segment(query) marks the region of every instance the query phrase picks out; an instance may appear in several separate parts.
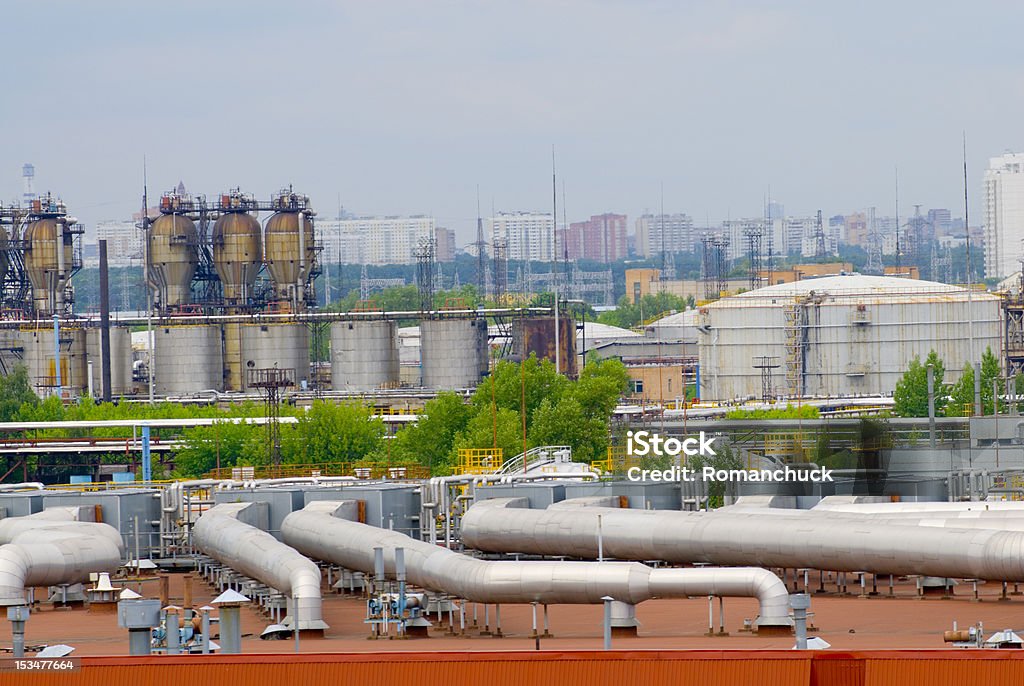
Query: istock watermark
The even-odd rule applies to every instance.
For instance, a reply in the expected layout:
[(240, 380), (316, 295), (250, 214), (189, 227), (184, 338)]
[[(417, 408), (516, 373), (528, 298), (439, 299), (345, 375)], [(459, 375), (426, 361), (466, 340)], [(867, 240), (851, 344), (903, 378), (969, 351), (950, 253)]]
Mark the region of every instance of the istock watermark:
[(716, 454), (712, 446), (715, 437), (707, 437), (704, 431), (700, 431), (699, 438), (691, 437), (682, 440), (672, 437), (666, 439), (658, 434), (645, 431), (628, 431), (627, 436), (627, 453), (631, 456), (642, 457), (655, 456), (660, 457), (667, 456), (674, 457), (683, 454), (687, 456), (715, 456)]
[[(833, 482), (832, 470), (823, 467), (797, 468), (786, 466), (768, 469), (723, 469), (707, 465), (695, 469), (678, 465), (663, 469), (645, 469), (641, 467), (632, 467), (627, 470), (627, 478), (632, 481), (684, 481), (691, 482), (699, 480), (713, 482), (783, 482), (816, 483)], [(665, 438), (656, 433), (645, 431), (628, 431), (627, 436), (627, 454), (633, 457), (677, 457), (681, 455), (692, 457), (717, 457), (713, 444), (716, 437), (707, 435), (702, 431), (699, 435), (681, 439), (673, 437)]]

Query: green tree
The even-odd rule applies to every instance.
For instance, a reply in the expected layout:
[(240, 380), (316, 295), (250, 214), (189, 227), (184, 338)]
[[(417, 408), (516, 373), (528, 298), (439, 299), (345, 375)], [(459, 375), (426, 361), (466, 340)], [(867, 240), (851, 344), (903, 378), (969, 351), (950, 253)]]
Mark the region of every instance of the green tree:
[(282, 446), (282, 462), (293, 464), (313, 463), (318, 464), (335, 464), (359, 461), (369, 454), (379, 451), (383, 446), (385, 427), (380, 419), (372, 415), (370, 408), (359, 402), (348, 402), (336, 403), (318, 400), (313, 403), (304, 414), (299, 415), (297, 423), (281, 426)]
[(531, 421), (533, 413), (545, 398), (557, 399), (573, 384), (564, 376), (555, 372), (554, 364), (548, 359), (538, 360), (536, 355), (533, 354), (521, 364), (504, 361), (497, 364), (492, 374), (481, 383), (471, 397), (471, 404), (477, 413), (486, 410), (489, 417), (491, 410), (493, 388), (493, 403), (500, 409), (508, 409), (520, 412), (525, 405), (527, 424)]
[(6, 376), (0, 376), (0, 421), (11, 421), (20, 415), (23, 407), (27, 406), (33, 408), (39, 404), (39, 399), (33, 391), (30, 384), (26, 367), (18, 364), (11, 373)]
[(685, 298), (669, 293), (648, 294), (643, 296), (635, 304), (630, 293), (619, 299), (615, 309), (602, 313), (598, 318), (598, 322), (622, 328), (632, 328), (642, 324), (661, 314), (674, 311), (681, 311), (693, 306), (694, 302), (692, 297)]
[(392, 441), (391, 455), (400, 459), (410, 459), (427, 466), (433, 471), (436, 466), (444, 466), (450, 463), (456, 435), (465, 428), (473, 413), (459, 394), (452, 392), (442, 392), (435, 398), (426, 403), (416, 423), (401, 429)]
[(229, 468), (240, 465), (254, 465), (266, 463), (265, 431), (263, 426), (245, 423), (217, 422), (210, 426), (193, 427), (185, 430), (182, 437), (182, 447), (178, 449), (175, 455), (175, 468), (172, 474), (176, 477), (187, 478), (197, 478), (218, 467)]
[(457, 434), (452, 451), (445, 466), (448, 474), (456, 462), (458, 450), (465, 448), (478, 448), (489, 447), (494, 444), (494, 426), (497, 425), (497, 447), (502, 450), (503, 458), (508, 459), (522, 453), (523, 441), (521, 416), (517, 410), (506, 408), (499, 408), (493, 416), (490, 411), (476, 413), (469, 421), (464, 429)]
[[(1005, 390), (1005, 383), (1000, 377), (1000, 362), (989, 346), (982, 357), (981, 362), (980, 388), (982, 404), (982, 413), (988, 415), (993, 413), (995, 399), (993, 395), (994, 385), (996, 394), (1002, 394)], [(960, 378), (950, 389), (950, 400), (946, 412), (947, 416), (964, 416), (974, 413), (975, 389), (975, 370), (973, 365), (965, 362), (963, 371)], [(1002, 403), (999, 407), (1004, 408), (1006, 403)]]
[(567, 392), (579, 403), (585, 417), (607, 421), (621, 398), (628, 389), (630, 378), (625, 366), (619, 359), (608, 358), (589, 362), (582, 371), (579, 379)]
[[(1005, 382), (1000, 378), (1000, 364), (998, 359), (988, 346), (981, 359), (981, 392), (984, 414), (989, 415), (994, 414), (995, 408), (996, 396), (1003, 394), (1005, 390)], [(1004, 403), (1000, 403), (1000, 411), (1005, 411)]]
[(907, 370), (897, 383), (894, 393), (894, 414), (905, 417), (928, 417), (927, 367), (931, 365), (934, 370), (934, 389), (936, 413), (941, 414), (945, 404), (946, 392), (944, 382), (944, 364), (935, 351), (931, 349), (923, 365), (917, 355), (911, 361)]
[(973, 413), (974, 395), (974, 367), (968, 362), (964, 362), (963, 369), (960, 378), (951, 386), (949, 394), (949, 400), (945, 408), (945, 416), (964, 416)]
[(557, 401), (545, 399), (534, 413), (533, 421), (529, 428), (529, 437), (531, 446), (556, 445), (566, 445), (571, 447), (574, 461), (589, 463), (605, 456), (608, 445), (608, 428), (606, 420), (596, 417), (588, 417), (579, 401), (568, 394)]

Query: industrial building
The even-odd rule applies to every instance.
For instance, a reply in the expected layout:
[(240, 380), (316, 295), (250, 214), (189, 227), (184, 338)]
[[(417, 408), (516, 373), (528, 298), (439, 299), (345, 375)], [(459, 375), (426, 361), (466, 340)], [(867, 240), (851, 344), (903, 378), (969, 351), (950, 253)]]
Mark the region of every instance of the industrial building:
[(978, 362), (987, 347), (1000, 356), (1002, 329), (999, 296), (940, 283), (888, 277), (846, 274), (766, 287), (703, 305), (699, 318), (700, 398), (718, 400), (762, 396), (766, 373), (774, 395), (791, 397), (890, 394), (914, 355), (924, 359), (933, 348), (945, 363), (947, 383), (957, 379), (965, 363)]
[[(525, 308), (482, 312), (454, 309), (432, 311), (431, 278), (421, 284), (424, 308), (418, 312), (384, 313), (367, 304), (354, 313), (314, 312), (314, 282), (320, 271), (322, 244), (309, 198), (288, 188), (263, 201), (235, 188), (211, 200), (178, 188), (161, 196), (157, 215), (143, 219), (138, 229), (149, 296), (149, 311), (109, 323), (108, 315), (83, 316), (75, 311), (72, 277), (81, 267), (81, 227), (59, 199), (48, 195), (25, 207), (0, 207), (0, 280), (4, 317), (0, 327), (0, 373), (24, 363), (36, 392), (73, 398), (88, 392), (104, 398), (131, 397), (255, 396), (269, 389), (265, 370), (274, 370), (276, 393), (359, 394), (409, 386), (442, 389), (472, 389), (488, 370), (491, 353), (485, 316), (493, 318), (504, 337), (511, 339), (512, 320), (530, 315)], [(398, 322), (420, 320), (419, 355), (403, 367)], [(408, 219), (407, 238), (433, 233), (433, 218)], [(128, 330), (130, 326), (147, 328), (140, 355), (133, 355)], [(312, 366), (310, 348), (317, 342), (330, 349), (330, 358)], [(395, 222), (361, 224), (355, 219), (350, 231), (384, 231)], [(432, 242), (420, 261), (428, 274), (438, 258)], [(108, 245), (107, 264), (115, 263), (121, 247)], [(360, 244), (378, 244), (374, 237), (360, 234)]]

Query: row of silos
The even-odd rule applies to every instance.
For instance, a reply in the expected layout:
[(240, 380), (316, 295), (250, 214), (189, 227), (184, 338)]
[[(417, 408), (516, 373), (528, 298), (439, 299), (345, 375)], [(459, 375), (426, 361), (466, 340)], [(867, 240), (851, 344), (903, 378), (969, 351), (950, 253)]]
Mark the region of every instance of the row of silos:
[[(230, 321), (214, 323), (160, 325), (153, 329), (152, 375), (156, 395), (173, 396), (218, 392), (250, 392), (248, 370), (274, 367), (293, 370), (296, 387), (303, 388), (310, 375), (310, 331), (304, 323)], [(332, 390), (347, 392), (366, 392), (403, 386), (399, 355), (396, 322), (387, 320), (333, 322), (330, 327)], [(484, 319), (439, 319), (420, 322), (420, 362), (415, 385), (433, 389), (465, 389), (475, 387), (488, 369), (487, 325)], [(0, 373), (6, 373), (17, 364), (25, 364), (32, 384), (41, 389), (57, 386), (57, 355), (52, 327), (0, 331)], [(60, 386), (72, 393), (85, 393), (92, 384), (98, 392), (102, 377), (99, 329), (60, 328)], [(110, 328), (111, 389), (114, 396), (133, 394), (131, 334), (127, 327)]]
[(187, 395), (211, 391), (226, 391), (245, 392), (250, 390), (247, 375), (248, 370), (274, 367), (294, 370), (295, 384), (300, 387), (308, 380), (310, 367), (309, 332), (305, 324), (283, 323), (229, 323), (217, 324), (179, 325), (158, 328), (154, 332), (154, 351), (153, 360), (154, 388), (159, 395)]
[[(262, 267), (266, 266), (274, 285), (273, 300), (289, 302), (294, 310), (305, 306), (306, 287), (312, 277), (315, 260), (315, 245), (313, 223), (308, 199), (289, 190), (274, 196), (269, 206), (275, 211), (262, 229), (254, 212), (268, 207), (235, 191), (221, 196), (216, 210), (220, 215), (213, 224), (210, 248), (213, 264), (222, 285), (223, 305), (230, 309), (246, 308), (254, 304), (256, 278)], [(193, 218), (200, 211), (190, 198), (172, 193), (161, 198), (161, 215), (150, 224), (148, 254), (150, 285), (162, 310), (179, 307), (191, 302), (191, 285), (198, 268), (201, 239)]]
[[(333, 323), (330, 328), (331, 348), (332, 388), (340, 391), (359, 392), (398, 386), (402, 382), (396, 324), (392, 321), (376, 321), (346, 321)], [(475, 387), (488, 369), (487, 323), (485, 319), (429, 319), (419, 322), (420, 350), (420, 386), (433, 389), (462, 389)]]

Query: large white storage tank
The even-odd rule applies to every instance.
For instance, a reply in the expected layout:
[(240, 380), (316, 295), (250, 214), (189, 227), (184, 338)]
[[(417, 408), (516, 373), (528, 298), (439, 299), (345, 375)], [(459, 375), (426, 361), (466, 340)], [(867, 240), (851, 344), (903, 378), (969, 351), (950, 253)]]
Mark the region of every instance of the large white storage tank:
[(215, 325), (189, 325), (185, 326), (159, 327), (154, 329), (154, 390), (159, 395), (189, 395), (211, 390), (219, 391), (223, 389), (223, 359), (220, 327)]
[(425, 388), (440, 389), (463, 389), (476, 387), (488, 367), (487, 323), (485, 319), (437, 319), (420, 321), (422, 384)]
[[(111, 392), (111, 396), (115, 398), (133, 393), (131, 333), (129, 329), (121, 327), (110, 327)], [(87, 357), (92, 366), (92, 378), (94, 393), (98, 398), (102, 393), (102, 366), (101, 339), (102, 333), (100, 329), (88, 329), (86, 338)]]
[(846, 274), (775, 285), (730, 297), (701, 307), (698, 320), (701, 397), (712, 401), (762, 395), (762, 369), (755, 367), (764, 355), (779, 366), (771, 370), (774, 396), (832, 396), (862, 394), (890, 394), (915, 354), (924, 359), (933, 348), (945, 362), (947, 383), (958, 378), (966, 361), (978, 361), (987, 346), (999, 355), (1001, 322), (999, 298), (991, 294), (940, 283), (891, 277)]
[(241, 363), (243, 381), (248, 389), (247, 370), (265, 368), (294, 369), (296, 390), (308, 382), (310, 371), (310, 341), (309, 330), (305, 324), (268, 324), (245, 324), (241, 325)]
[(360, 392), (397, 386), (400, 376), (400, 369), (396, 335), (396, 324), (392, 321), (340, 321), (330, 325), (332, 390)]

